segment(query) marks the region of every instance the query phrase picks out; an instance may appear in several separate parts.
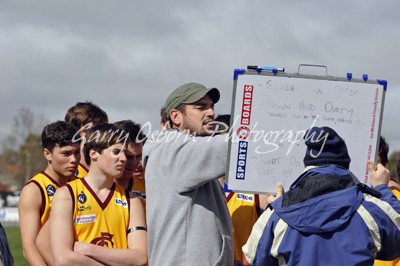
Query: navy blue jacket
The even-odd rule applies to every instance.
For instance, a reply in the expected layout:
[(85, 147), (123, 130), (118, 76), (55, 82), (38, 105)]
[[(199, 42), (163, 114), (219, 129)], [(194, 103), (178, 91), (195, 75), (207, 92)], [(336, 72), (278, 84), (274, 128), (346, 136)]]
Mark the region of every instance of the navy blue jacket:
[(0, 265), (8, 266), (12, 266), (14, 263), (13, 264), (13, 259), (8, 242), (7, 238), (6, 233), (1, 223), (0, 224)]
[(400, 256), (400, 250), (397, 245), (400, 241), (400, 202), (393, 195), (389, 188), (385, 185), (378, 186), (374, 190), (359, 183), (349, 170), (334, 165), (330, 165), (311, 169), (305, 172), (295, 181), (288, 192), (271, 204), (270, 208), (264, 212), (255, 225), (247, 243), (243, 248), (247, 260), (254, 265), (324, 265), (372, 265), (375, 258), (383, 260), (391, 260)]

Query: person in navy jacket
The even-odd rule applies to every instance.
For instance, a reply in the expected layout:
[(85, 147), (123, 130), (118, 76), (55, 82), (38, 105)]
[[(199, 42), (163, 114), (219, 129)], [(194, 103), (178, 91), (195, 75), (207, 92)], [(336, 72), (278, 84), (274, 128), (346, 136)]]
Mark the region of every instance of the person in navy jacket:
[(379, 163), (376, 168), (372, 162), (368, 162), (368, 167), (372, 188), (360, 183), (349, 169), (350, 159), (345, 142), (334, 130), (328, 127), (314, 127), (307, 131), (304, 137), (307, 148), (304, 160), (305, 170), (291, 186), (289, 191), (270, 204), (266, 211), (262, 214), (255, 225), (247, 242), (243, 247), (243, 251), (248, 262), (253, 265), (356, 265), (373, 265), (374, 259), (391, 260), (400, 256), (400, 250), (397, 245), (400, 241), (400, 202), (393, 195), (387, 184), (390, 178), (389, 171)]

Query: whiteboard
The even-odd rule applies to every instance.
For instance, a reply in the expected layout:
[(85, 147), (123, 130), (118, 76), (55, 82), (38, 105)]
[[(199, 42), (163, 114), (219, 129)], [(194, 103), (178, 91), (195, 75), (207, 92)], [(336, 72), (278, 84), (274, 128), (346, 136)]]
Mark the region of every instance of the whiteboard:
[(235, 191), (258, 193), (274, 193), (278, 182), (283, 183), (285, 192), (304, 170), (303, 160), (306, 149), (303, 137), (307, 129), (316, 126), (320, 127), (325, 126), (331, 127), (343, 138), (346, 143), (351, 160), (350, 169), (361, 182), (369, 184), (367, 165), (368, 160), (376, 161), (378, 140), (379, 140), (387, 81), (380, 80), (376, 81), (358, 79), (350, 79), (328, 76), (315, 76), (277, 72), (236, 69), (234, 75), (234, 80), (229, 141), (227, 181), (228, 188)]

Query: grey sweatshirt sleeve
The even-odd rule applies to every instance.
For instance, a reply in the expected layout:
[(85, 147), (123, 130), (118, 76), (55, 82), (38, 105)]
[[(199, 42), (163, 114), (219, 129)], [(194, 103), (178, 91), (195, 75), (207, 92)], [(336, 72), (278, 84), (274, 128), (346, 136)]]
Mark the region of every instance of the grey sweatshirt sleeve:
[(178, 192), (186, 192), (198, 187), (211, 180), (216, 179), (224, 175), (227, 167), (227, 152), (228, 142), (226, 141), (224, 136), (217, 136), (215, 137), (196, 137), (181, 143), (176, 143), (177, 145), (174, 153), (172, 153), (173, 158), (172, 163), (173, 167), (170, 168), (175, 171), (171, 174), (176, 177), (178, 182), (176, 185)]
[[(161, 141), (157, 143), (153, 143), (150, 151), (145, 151), (144, 154), (147, 165), (146, 168), (146, 175), (163, 175), (173, 183), (178, 192), (186, 192), (198, 187), (211, 180), (216, 179), (224, 175), (227, 167), (227, 160), (228, 140), (224, 135), (212, 137), (187, 137), (183, 134), (180, 134), (180, 137), (176, 137), (171, 141)], [(156, 169), (158, 161), (158, 169)]]

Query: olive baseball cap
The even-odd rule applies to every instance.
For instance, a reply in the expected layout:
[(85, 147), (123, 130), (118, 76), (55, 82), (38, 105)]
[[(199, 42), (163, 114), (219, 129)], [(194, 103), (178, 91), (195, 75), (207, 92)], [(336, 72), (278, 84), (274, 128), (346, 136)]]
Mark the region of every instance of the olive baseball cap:
[(168, 119), (170, 117), (170, 113), (172, 109), (176, 108), (182, 104), (190, 104), (196, 102), (201, 99), (208, 94), (214, 103), (218, 102), (220, 98), (220, 91), (216, 88), (207, 88), (203, 85), (198, 83), (187, 83), (182, 85), (176, 89), (170, 94), (165, 103), (165, 107), (167, 112)]

